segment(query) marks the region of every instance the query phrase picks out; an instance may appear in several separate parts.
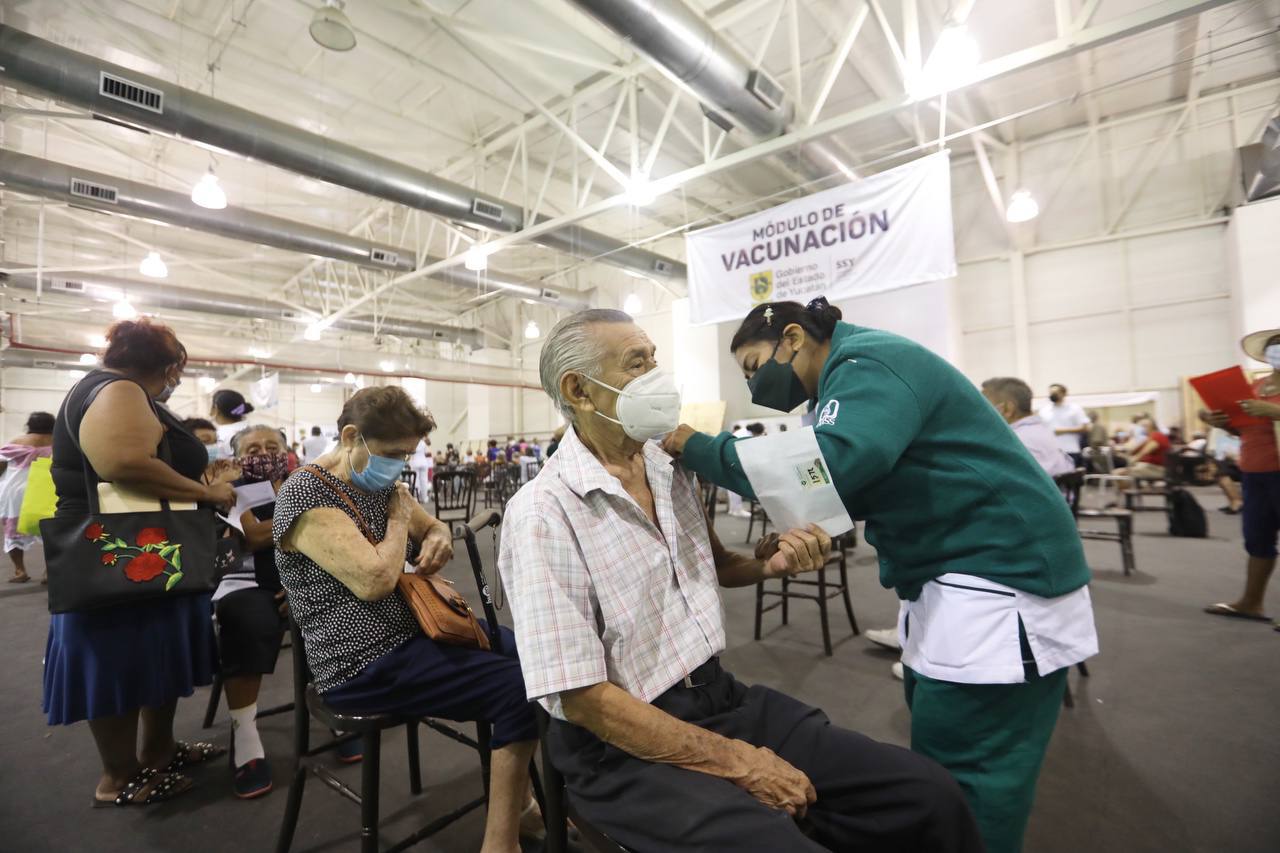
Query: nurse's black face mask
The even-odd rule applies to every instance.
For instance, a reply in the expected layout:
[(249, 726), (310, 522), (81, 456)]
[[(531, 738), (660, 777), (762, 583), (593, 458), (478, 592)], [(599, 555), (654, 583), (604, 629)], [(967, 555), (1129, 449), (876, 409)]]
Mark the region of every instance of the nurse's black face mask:
[(769, 360), (757, 368), (748, 383), (753, 403), (786, 413), (790, 412), (809, 399), (809, 395), (795, 371), (792, 364), (795, 354), (788, 363), (777, 362), (777, 352), (782, 340), (776, 344)]

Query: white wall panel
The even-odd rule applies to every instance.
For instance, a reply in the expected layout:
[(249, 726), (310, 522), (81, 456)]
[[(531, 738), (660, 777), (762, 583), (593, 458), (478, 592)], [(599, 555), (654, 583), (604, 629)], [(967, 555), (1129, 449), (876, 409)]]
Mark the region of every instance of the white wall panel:
[(1051, 383), (1060, 382), (1078, 393), (1104, 393), (1131, 390), (1136, 387), (1132, 380), (1127, 323), (1123, 314), (1111, 313), (1095, 317), (1042, 323), (1032, 325), (1030, 339), (1031, 377), (1025, 377), (1039, 394)]
[(1124, 306), (1125, 262), (1123, 244), (1117, 241), (1033, 254), (1026, 258), (1026, 277), (1028, 317), (1032, 323), (1087, 313), (1118, 311)]
[(975, 384), (979, 384), (986, 379), (998, 376), (1009, 376), (1015, 374), (1015, 349), (1013, 331), (1010, 327), (964, 334), (962, 347), (964, 372)]
[(1012, 323), (1013, 318), (1009, 266), (1007, 261), (993, 260), (958, 265), (956, 284), (956, 309), (963, 330)]
[(1224, 235), (1225, 226), (1213, 226), (1129, 239), (1121, 244), (1126, 252), (1129, 298), (1134, 306), (1184, 299), (1215, 297), (1228, 292)]
[(1171, 388), (1179, 386), (1180, 378), (1227, 366), (1236, 359), (1231, 344), (1229, 303), (1225, 298), (1158, 308), (1135, 310), (1132, 315), (1133, 343), (1135, 369), (1134, 387), (1146, 389)]

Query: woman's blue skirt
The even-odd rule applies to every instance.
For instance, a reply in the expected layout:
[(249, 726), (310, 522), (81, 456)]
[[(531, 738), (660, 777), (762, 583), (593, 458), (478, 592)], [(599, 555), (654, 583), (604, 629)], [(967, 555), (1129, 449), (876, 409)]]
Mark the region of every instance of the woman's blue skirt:
[(111, 607), (93, 611), (54, 614), (51, 618), (45, 658), (43, 707), (50, 725), (69, 724), (84, 720), (115, 716), (143, 707), (160, 706), (192, 694), (195, 687), (211, 684), (216, 658), (216, 645), (211, 618), (210, 594), (151, 599), (137, 604)]

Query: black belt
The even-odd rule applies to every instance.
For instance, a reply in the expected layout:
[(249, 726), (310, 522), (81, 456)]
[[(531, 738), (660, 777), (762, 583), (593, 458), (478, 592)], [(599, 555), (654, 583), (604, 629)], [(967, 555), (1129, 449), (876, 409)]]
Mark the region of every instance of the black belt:
[(691, 671), (680, 681), (675, 684), (672, 689), (679, 688), (691, 689), (705, 686), (711, 683), (720, 675), (721, 671), (718, 656), (713, 656), (705, 662)]

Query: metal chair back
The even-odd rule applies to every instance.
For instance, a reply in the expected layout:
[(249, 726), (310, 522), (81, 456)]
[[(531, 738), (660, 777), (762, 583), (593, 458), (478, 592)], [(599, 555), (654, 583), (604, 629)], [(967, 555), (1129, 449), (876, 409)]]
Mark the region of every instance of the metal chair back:
[(437, 473), (433, 482), (433, 490), (436, 518), (445, 519), (445, 514), (453, 514), (448, 520), (457, 520), (464, 521), (472, 517), (475, 507), (475, 475), (472, 471), (456, 470)]

